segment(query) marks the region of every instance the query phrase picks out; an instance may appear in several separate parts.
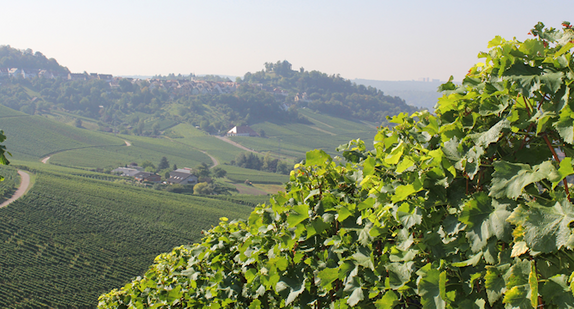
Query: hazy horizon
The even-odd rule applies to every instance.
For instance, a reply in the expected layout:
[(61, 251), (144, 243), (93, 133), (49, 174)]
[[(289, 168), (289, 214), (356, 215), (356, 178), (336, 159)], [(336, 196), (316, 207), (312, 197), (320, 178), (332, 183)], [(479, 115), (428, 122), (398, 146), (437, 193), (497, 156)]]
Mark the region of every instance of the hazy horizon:
[(39, 51), (75, 72), (94, 72), (124, 76), (129, 75), (152, 76), (158, 74), (208, 74), (238, 76), (263, 69), (265, 62), (289, 61), (295, 69), (316, 70), (329, 74), (340, 74), (343, 78), (389, 81), (416, 81), (423, 78), (447, 80), (452, 74), (456, 80), (461, 80), (471, 66), (479, 61), (476, 56), (478, 52), (487, 50), (488, 41), (499, 35), (507, 39), (528, 39), (527, 32), (540, 20), (548, 26), (559, 27), (562, 20), (568, 20), (574, 7), (574, 1), (550, 1), (546, 6), (557, 5), (561, 10), (534, 10), (541, 5), (533, 1), (497, 1), (487, 0), (479, 3), (454, 1), (427, 2), (419, 0), (407, 2), (365, 1), (354, 2), (338, 1), (293, 1), (289, 2), (229, 1), (207, 2), (167, 1), (159, 3), (148, 1), (101, 1), (88, 3), (65, 0), (47, 1), (21, 1), (4, 3), (4, 10), (9, 13), (0, 20), (0, 24), (5, 30), (0, 40), (0, 45), (9, 45), (14, 48)]

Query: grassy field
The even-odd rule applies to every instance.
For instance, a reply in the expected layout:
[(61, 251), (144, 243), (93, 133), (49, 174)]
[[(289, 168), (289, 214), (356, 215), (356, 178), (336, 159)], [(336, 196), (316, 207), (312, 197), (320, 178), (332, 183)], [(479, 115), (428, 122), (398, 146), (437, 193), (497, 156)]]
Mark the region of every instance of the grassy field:
[(66, 171), (65, 167), (51, 167), (52, 172), (38, 172), (34, 188), (19, 200), (0, 210), (0, 296), (0, 307), (22, 308), (39, 307), (94, 307), (100, 294), (122, 285), (134, 277), (143, 273), (155, 256), (176, 246), (196, 242), (201, 236), (200, 231), (217, 223), (219, 217), (224, 216), (231, 218), (246, 217), (252, 209), (252, 205), (241, 205), (229, 201), (174, 194), (139, 188), (60, 173), (53, 170)]

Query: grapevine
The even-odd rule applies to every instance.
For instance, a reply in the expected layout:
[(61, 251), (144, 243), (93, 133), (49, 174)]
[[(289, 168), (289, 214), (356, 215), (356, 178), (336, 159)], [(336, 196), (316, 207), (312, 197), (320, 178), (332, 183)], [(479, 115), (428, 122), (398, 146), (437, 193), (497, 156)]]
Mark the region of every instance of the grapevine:
[(269, 203), (257, 206), (247, 221), (222, 219), (219, 225), (204, 233), (203, 242), (160, 255), (145, 275), (124, 286), (100, 297), (100, 308), (137, 307), (241, 308), (463, 308), (574, 308), (574, 234), (571, 226), (574, 216), (569, 176), (574, 174), (574, 111), (573, 31), (567, 22), (561, 31), (538, 23), (531, 31), (533, 37), (523, 42), (496, 37), (487, 46), (491, 49), (478, 55), (485, 60), (475, 65), (459, 86), (450, 80), (439, 88), (444, 94), (436, 104), (435, 114), (423, 111), (392, 117), (393, 128), (381, 127), (370, 150), (362, 140), (354, 140), (340, 147), (343, 157), (332, 157), (321, 150), (308, 151), (305, 164), (296, 165), (285, 192), (274, 196)]

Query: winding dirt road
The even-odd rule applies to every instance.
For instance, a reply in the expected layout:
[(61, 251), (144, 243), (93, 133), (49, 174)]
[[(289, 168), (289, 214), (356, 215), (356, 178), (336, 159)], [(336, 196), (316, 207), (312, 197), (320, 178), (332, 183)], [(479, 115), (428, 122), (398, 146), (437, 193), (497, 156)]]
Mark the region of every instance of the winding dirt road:
[(27, 190), (30, 184), (30, 178), (29, 174), (23, 171), (19, 170), (17, 171), (21, 178), (21, 182), (20, 185), (13, 196), (9, 199), (1, 204), (0, 203), (0, 208), (4, 207), (8, 205), (22, 196)]

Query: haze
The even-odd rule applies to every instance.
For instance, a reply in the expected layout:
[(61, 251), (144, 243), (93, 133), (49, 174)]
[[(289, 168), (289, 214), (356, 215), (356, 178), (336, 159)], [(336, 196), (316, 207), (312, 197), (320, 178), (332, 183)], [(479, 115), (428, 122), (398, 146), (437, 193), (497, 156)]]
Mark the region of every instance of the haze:
[(273, 1), (61, 1), (3, 1), (0, 44), (22, 49), (30, 48), (56, 60), (74, 72), (94, 72), (118, 75), (149, 75), (175, 73), (216, 74), (239, 76), (262, 69), (265, 62), (288, 60), (295, 69), (317, 70), (351, 79), (358, 78), (380, 80), (416, 80), (423, 78), (447, 80), (451, 74), (459, 81), (477, 60), (477, 52), (486, 50), (488, 41), (496, 35), (524, 40), (528, 31), (539, 21), (557, 28), (563, 20), (573, 21), (574, 1), (515, 1)]

